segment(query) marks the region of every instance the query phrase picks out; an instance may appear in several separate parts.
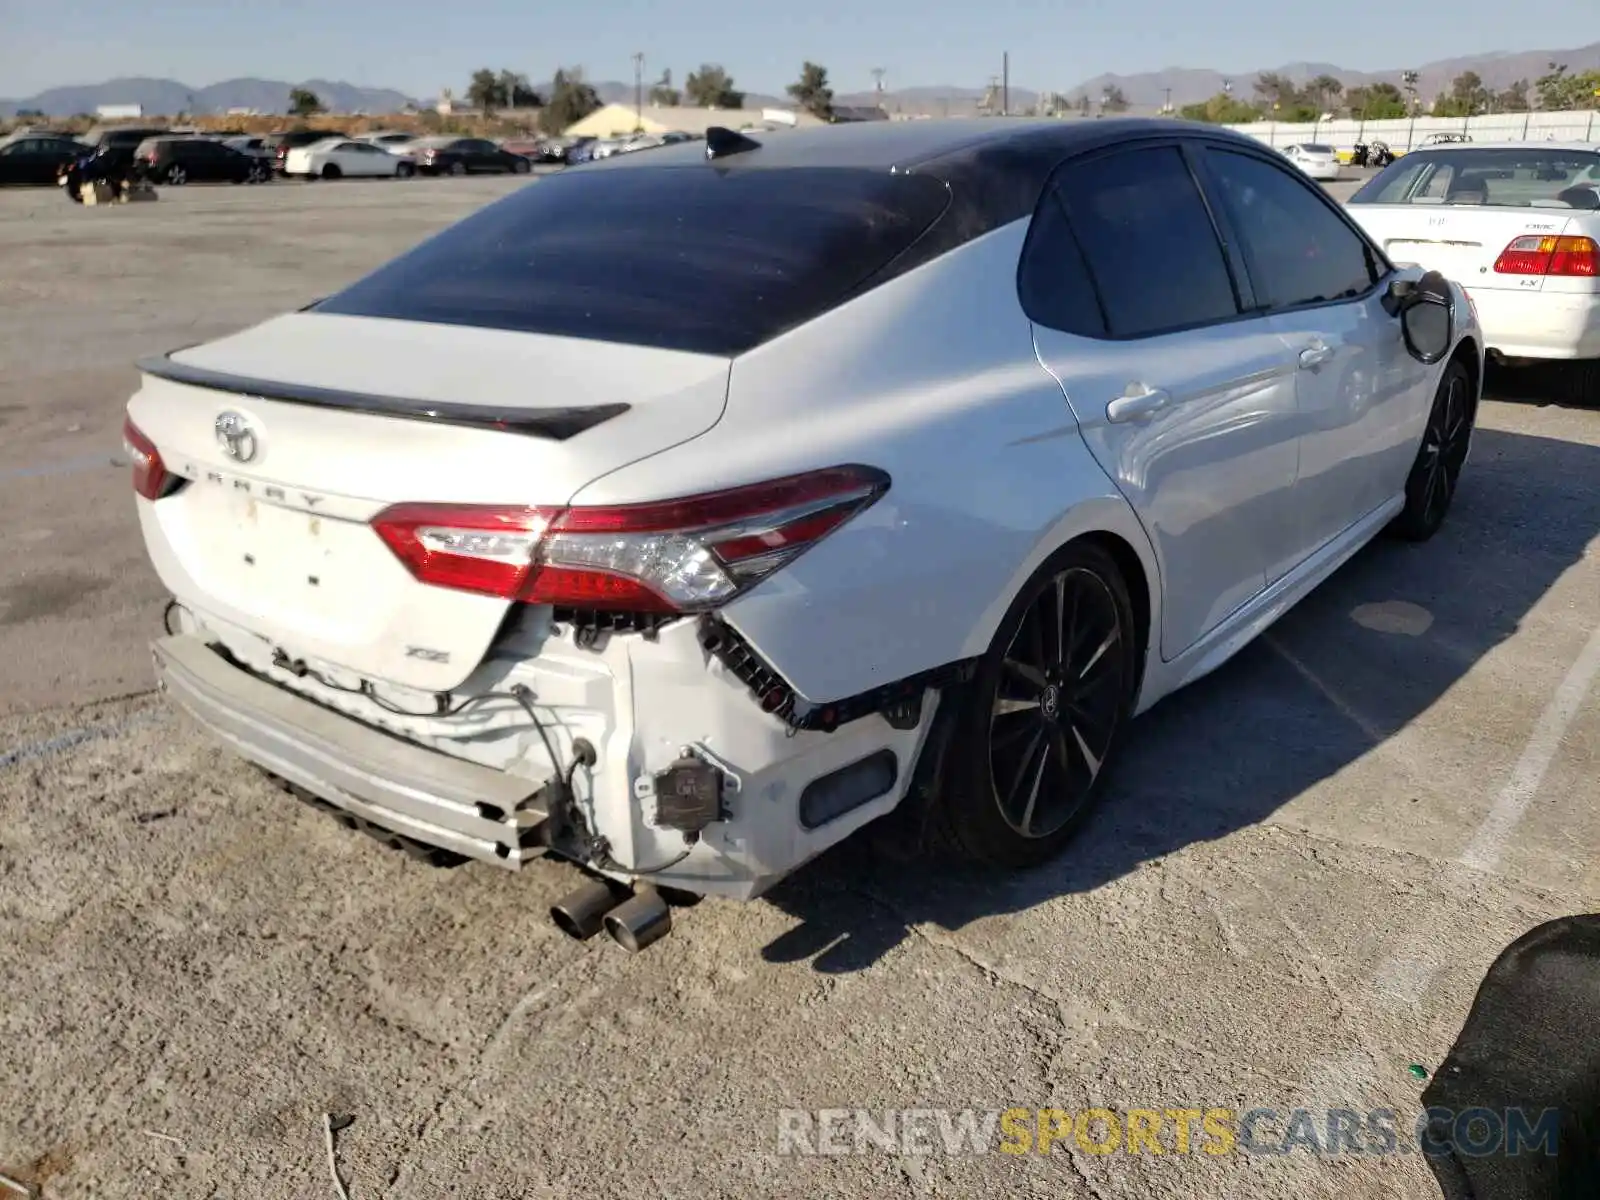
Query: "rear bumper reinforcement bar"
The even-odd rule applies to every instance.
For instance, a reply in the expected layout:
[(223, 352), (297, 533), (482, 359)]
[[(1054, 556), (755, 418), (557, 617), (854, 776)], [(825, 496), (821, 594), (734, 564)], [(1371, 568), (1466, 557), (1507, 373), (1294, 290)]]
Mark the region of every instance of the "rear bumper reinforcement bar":
[(158, 686), (203, 726), (253, 763), (362, 820), (408, 838), (512, 870), (543, 854), (541, 828), (548, 814), (532, 799), (541, 789), (534, 781), (446, 755), (397, 738), (307, 700), (235, 666), (199, 637), (187, 634), (162, 638), (151, 645)]

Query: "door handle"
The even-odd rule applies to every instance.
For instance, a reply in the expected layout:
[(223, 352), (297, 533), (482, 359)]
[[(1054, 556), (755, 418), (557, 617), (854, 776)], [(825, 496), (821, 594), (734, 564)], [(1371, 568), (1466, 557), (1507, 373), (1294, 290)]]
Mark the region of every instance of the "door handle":
[(1121, 396), (1113, 400), (1107, 405), (1106, 418), (1110, 423), (1122, 423), (1146, 420), (1172, 403), (1171, 394), (1162, 389), (1147, 389), (1141, 393)]
[(1301, 369), (1313, 369), (1329, 362), (1334, 358), (1334, 352), (1332, 348), (1319, 342), (1300, 351), (1299, 358), (1299, 365)]

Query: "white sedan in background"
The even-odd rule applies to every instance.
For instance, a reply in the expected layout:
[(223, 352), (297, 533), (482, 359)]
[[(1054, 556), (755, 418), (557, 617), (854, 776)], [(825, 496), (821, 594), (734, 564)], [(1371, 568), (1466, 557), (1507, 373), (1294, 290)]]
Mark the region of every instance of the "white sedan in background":
[(290, 150), (285, 158), (284, 175), (291, 177), (318, 178), (332, 180), (347, 177), (408, 177), (416, 173), (415, 163), (408, 158), (388, 151), (369, 142), (336, 137)]
[(1334, 181), (1340, 179), (1340, 163), (1335, 149), (1329, 145), (1312, 143), (1298, 143), (1281, 148), (1284, 157), (1301, 169), (1308, 177), (1321, 181)]
[(406, 154), (419, 139), (419, 135), (405, 132), (382, 132), (359, 136), (355, 140), (372, 144), (391, 154)]
[(1418, 262), (1462, 283), (1478, 311), (1490, 355), (1505, 360), (1587, 360), (1570, 375), (1575, 400), (1600, 399), (1600, 147), (1587, 143), (1550, 142), (1490, 144), (1456, 142), (1417, 148), (1377, 174), (1350, 199), (1348, 211), (1395, 262)]

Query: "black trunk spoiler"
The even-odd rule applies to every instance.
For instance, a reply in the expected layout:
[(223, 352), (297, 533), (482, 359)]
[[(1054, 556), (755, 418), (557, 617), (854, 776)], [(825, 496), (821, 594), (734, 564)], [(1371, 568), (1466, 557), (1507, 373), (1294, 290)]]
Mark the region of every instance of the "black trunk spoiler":
[(159, 379), (226, 393), (285, 403), (338, 409), (392, 418), (413, 420), (564, 441), (628, 411), (631, 405), (618, 403), (579, 407), (523, 408), (437, 402), (258, 379), (176, 362), (171, 353), (138, 359), (139, 371)]

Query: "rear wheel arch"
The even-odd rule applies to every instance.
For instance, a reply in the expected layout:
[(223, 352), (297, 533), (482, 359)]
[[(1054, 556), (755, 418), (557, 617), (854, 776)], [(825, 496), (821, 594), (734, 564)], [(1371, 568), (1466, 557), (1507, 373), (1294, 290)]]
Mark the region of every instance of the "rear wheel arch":
[(1119, 496), (1098, 496), (1069, 510), (1039, 541), (1033, 554), (1020, 564), (1009, 583), (968, 636), (965, 656), (976, 657), (986, 651), (1007, 609), (1047, 560), (1079, 541), (1095, 542), (1109, 553), (1123, 575), (1144, 643), (1141, 649), (1147, 654), (1160, 620), (1160, 569), (1151, 544), (1131, 507)]
[(1471, 400), (1475, 414), (1482, 393), (1484, 364), (1482, 348), (1472, 334), (1461, 339), (1452, 353), (1450, 361), (1459, 361), (1465, 368), (1471, 382)]
[(1153, 599), (1150, 580), (1144, 564), (1135, 548), (1124, 538), (1117, 534), (1103, 531), (1083, 535), (1074, 540), (1091, 542), (1101, 547), (1110, 556), (1122, 575), (1133, 610), (1136, 631), (1140, 637), (1139, 655), (1142, 668), (1146, 663), (1151, 642)]

